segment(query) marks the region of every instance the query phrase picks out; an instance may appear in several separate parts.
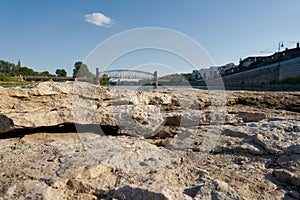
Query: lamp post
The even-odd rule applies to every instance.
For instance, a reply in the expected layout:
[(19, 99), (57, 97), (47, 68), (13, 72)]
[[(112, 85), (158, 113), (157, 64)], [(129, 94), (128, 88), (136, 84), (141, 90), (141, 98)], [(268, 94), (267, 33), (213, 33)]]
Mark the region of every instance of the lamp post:
[(280, 41), (278, 47), (278, 58), (279, 56), (278, 65), (280, 69), (281, 54), (280, 56), (279, 52), (280, 54), (280, 48), (283, 48), (284, 46), (283, 41)]
[(280, 52), (280, 48), (283, 48), (284, 46), (284, 45), (283, 41), (280, 41), (278, 47), (278, 54)]

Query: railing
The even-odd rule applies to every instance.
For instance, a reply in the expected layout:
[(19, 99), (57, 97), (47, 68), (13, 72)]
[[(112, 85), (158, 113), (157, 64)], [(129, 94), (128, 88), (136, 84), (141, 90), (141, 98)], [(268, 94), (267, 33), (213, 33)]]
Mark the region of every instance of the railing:
[(153, 82), (157, 87), (158, 85), (158, 74), (156, 70), (154, 73), (153, 73), (136, 70), (128, 70), (124, 69), (118, 70), (109, 70), (101, 72), (100, 73), (98, 67), (96, 70), (96, 80), (98, 80), (105, 77), (107, 78), (124, 79), (134, 79), (149, 80), (153, 80)]
[(104, 71), (99, 73), (98, 77), (101, 77), (106, 76), (110, 78), (130, 79), (154, 79), (156, 75), (152, 73), (136, 70), (107, 70), (109, 71)]
[(40, 76), (23, 76), (23, 80), (55, 80), (59, 81), (59, 80), (63, 81), (64, 80), (69, 80), (71, 81), (76, 80), (72, 77), (56, 77)]
[(48, 80), (61, 81), (76, 81), (74, 80), (83, 81), (89, 81), (93, 80), (100, 81), (98, 80), (105, 77), (109, 78), (126, 79), (133, 79), (152, 80), (156, 84), (154, 85), (158, 85), (158, 77), (157, 70), (153, 73), (136, 70), (111, 70), (100, 72), (99, 72), (97, 68), (96, 72), (96, 76), (94, 77), (79, 77), (73, 78), (75, 77), (60, 77), (52, 76), (54, 77), (42, 76), (23, 76), (23, 80), (35, 80), (40, 81), (38, 80), (44, 81)]

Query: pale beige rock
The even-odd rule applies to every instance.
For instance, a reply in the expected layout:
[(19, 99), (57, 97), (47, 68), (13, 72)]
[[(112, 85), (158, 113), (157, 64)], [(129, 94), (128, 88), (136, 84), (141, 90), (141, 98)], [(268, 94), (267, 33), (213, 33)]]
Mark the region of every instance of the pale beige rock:
[(284, 169), (275, 169), (273, 172), (273, 173), (279, 180), (284, 182), (288, 184), (292, 184), (299, 187), (300, 185), (300, 177), (289, 171)]
[(227, 183), (220, 180), (216, 179), (205, 185), (200, 186), (200, 189), (194, 199), (197, 200), (208, 200), (213, 199), (236, 200), (241, 199), (241, 198), (237, 196), (235, 191), (230, 187), (229, 187)]
[(0, 199), (138, 199), (280, 199), (299, 198), (300, 136), (300, 116), (298, 108), (300, 92), (205, 91), (196, 89), (162, 89), (143, 91), (103, 88), (86, 83), (72, 82), (63, 83), (45, 82), (26, 88), (0, 89)]

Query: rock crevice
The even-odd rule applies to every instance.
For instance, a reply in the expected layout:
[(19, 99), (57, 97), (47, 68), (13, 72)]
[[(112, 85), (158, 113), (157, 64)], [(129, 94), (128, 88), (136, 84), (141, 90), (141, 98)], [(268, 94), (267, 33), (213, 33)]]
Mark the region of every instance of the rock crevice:
[(235, 91), (208, 91), (196, 89), (163, 89), (140, 91), (104, 88), (85, 83), (69, 82), (65, 83), (45, 82), (29, 88), (0, 89), (0, 198), (7, 199), (124, 199), (290, 199), (299, 199), (300, 175), (300, 128), (299, 92), (257, 92)]

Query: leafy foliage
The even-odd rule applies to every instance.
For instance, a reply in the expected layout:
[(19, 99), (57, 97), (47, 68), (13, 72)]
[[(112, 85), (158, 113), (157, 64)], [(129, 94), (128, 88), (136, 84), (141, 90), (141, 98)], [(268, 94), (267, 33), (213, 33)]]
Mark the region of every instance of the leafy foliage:
[(182, 73), (181, 76), (186, 80), (190, 80), (191, 78), (191, 73)]
[(47, 71), (45, 71), (38, 74), (41, 76), (54, 77), (56, 76), (51, 74)]
[(7, 77), (14, 76), (22, 75), (25, 76), (45, 76), (52, 77), (55, 76), (51, 74), (47, 71), (41, 72), (37, 72), (30, 68), (26, 67), (22, 67), (20, 68), (18, 67), (14, 64), (6, 61), (0, 60), (0, 73), (5, 74), (5, 76), (9, 76)]
[(19, 74), (25, 76), (36, 76), (41, 75), (39, 73), (34, 71), (33, 69), (25, 67), (23, 67), (19, 69)]
[(12, 76), (16, 75), (20, 72), (18, 72), (18, 68), (14, 65), (16, 64), (11, 63), (6, 61), (0, 60), (0, 73), (1, 73)]
[(0, 81), (12, 81), (13, 80), (10, 76), (0, 73)]
[(180, 81), (186, 80), (190, 80), (191, 76), (191, 74), (189, 73), (183, 73), (181, 74), (172, 74), (163, 76), (158, 79), (162, 80), (165, 79), (165, 80)]
[(100, 85), (103, 86), (109, 86), (109, 78), (101, 78), (100, 81)]
[(73, 75), (74, 79), (76, 77), (85, 77), (90, 78), (95, 77), (95, 75), (89, 71), (88, 66), (80, 61), (79, 61), (74, 64)]
[(67, 74), (66, 70), (62, 69), (57, 69), (55, 72), (58, 77), (66, 77), (67, 75)]

